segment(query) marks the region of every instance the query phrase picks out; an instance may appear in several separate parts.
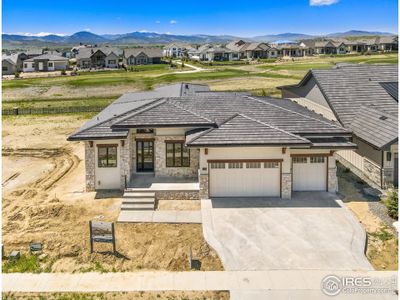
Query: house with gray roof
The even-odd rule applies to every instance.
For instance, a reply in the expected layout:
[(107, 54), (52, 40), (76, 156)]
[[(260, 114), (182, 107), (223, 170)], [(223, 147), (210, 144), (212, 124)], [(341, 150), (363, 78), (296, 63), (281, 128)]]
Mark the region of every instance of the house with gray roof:
[(57, 71), (66, 70), (68, 67), (68, 59), (59, 55), (49, 54), (45, 54), (24, 60), (23, 65), (23, 72), (42, 72)]
[(331, 69), (310, 70), (298, 84), (279, 87), (282, 92), (282, 98), (288, 98), (295, 102), (332, 120), (338, 122), (344, 127), (353, 132), (352, 141), (359, 147), (353, 151), (338, 151), (337, 156), (341, 162), (355, 173), (376, 187), (385, 188), (391, 185), (398, 186), (398, 66), (393, 64), (387, 65), (340, 64)]
[(170, 43), (172, 44), (165, 45), (162, 52), (163, 54), (163, 56), (171, 58), (179, 58), (186, 57), (187, 55), (187, 51), (193, 48), (189, 45), (182, 43)]
[(153, 64), (157, 64), (161, 63), (161, 59), (163, 55), (162, 53), (162, 49), (154, 47), (148, 47), (146, 48), (130, 48), (124, 49), (123, 54), (123, 63), (127, 66), (138, 65)]
[(21, 72), (23, 67), (23, 61), (27, 59), (29, 57), (24, 53), (13, 53), (15, 54), (7, 55), (3, 55), (2, 58), (2, 75), (13, 75), (17, 72)]
[(83, 48), (78, 48), (78, 52), (75, 56), (76, 60), (76, 64), (78, 68), (86, 69), (89, 68), (119, 68), (119, 61), (122, 56), (123, 51), (121, 49), (113, 47), (81, 47)]
[[(333, 192), (337, 191), (336, 161), (334, 153), (340, 150), (355, 149), (356, 145), (350, 141), (352, 131), (287, 99), (276, 99), (268, 97), (253, 97), (245, 93), (223, 92), (210, 92), (207, 85), (182, 83), (160, 87), (148, 92), (126, 93), (85, 124), (67, 139), (72, 142), (83, 142), (85, 148), (86, 190), (117, 189), (131, 191), (140, 186), (139, 191), (147, 191), (148, 185), (140, 185), (144, 178), (151, 178), (151, 185), (158, 182), (163, 197), (188, 197), (192, 199), (229, 196), (252, 197), (273, 197), (290, 198), (292, 191), (326, 191)], [(180, 182), (192, 182), (190, 191), (182, 191)], [(162, 182), (168, 182), (170, 189), (164, 191)]]
[(242, 40), (238, 40), (230, 42), (225, 47), (236, 53), (238, 53), (239, 59), (245, 59), (274, 58), (278, 56), (278, 52), (277, 49), (271, 46), (266, 43), (258, 42), (246, 42)]

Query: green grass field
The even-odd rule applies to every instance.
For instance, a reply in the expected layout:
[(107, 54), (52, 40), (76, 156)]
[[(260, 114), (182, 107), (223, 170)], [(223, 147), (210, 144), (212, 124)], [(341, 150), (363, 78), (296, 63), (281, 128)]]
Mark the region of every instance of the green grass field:
[[(283, 82), (286, 84), (298, 82), (310, 69), (317, 69), (330, 68), (339, 62), (368, 64), (385, 63), (398, 63), (397, 53), (389, 54), (363, 55), (345, 55), (313, 57), (291, 61), (283, 61), (267, 60), (261, 61), (257, 64), (249, 64), (241, 62), (223, 63), (204, 67), (200, 63), (188, 63), (203, 67), (204, 71), (193, 73), (176, 73), (192, 69), (188, 67), (170, 68), (169, 64), (138, 66), (127, 72), (125, 70), (93, 72), (81, 72), (79, 76), (64, 76), (49, 78), (40, 78), (9, 80), (3, 80), (3, 108), (19, 107), (23, 108), (95, 106), (106, 106), (126, 91), (133, 90), (149, 90), (161, 84), (166, 84), (178, 82), (198, 82), (212, 85), (217, 82), (218, 90), (247, 90), (259, 95), (261, 92), (277, 96), (275, 88)], [(260, 80), (264, 80), (272, 82), (264, 87), (260, 87)], [(45, 93), (51, 89), (56, 89), (54, 93)], [(235, 86), (235, 81), (241, 82)], [(225, 89), (223, 84), (227, 82)]]

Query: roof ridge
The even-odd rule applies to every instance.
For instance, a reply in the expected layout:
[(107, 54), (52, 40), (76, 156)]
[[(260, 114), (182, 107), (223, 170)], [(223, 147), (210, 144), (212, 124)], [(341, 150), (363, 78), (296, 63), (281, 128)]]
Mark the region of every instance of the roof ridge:
[[(164, 98), (158, 98), (153, 102), (151, 102), (149, 106), (144, 108), (145, 109), (140, 110), (128, 115), (117, 122), (113, 123), (111, 126), (118, 124), (121, 122), (125, 121), (127, 119), (137, 115), (144, 112), (161, 105), (162, 104), (166, 103), (168, 101)], [(154, 102), (157, 102), (158, 100), (158, 103), (154, 103)], [(155, 105), (150, 105), (153, 104)]]
[(259, 120), (253, 118), (243, 114), (239, 113), (238, 115), (248, 119), (254, 121), (263, 125), (279, 131), (301, 140), (311, 143), (308, 139), (302, 137), (287, 131), (280, 128)]
[[(124, 114), (132, 112), (143, 107), (144, 106), (150, 105), (154, 103), (156, 101), (160, 99), (161, 98), (155, 98), (152, 102), (143, 104), (142, 106), (136, 108), (120, 114), (107, 119), (99, 123), (93, 124), (93, 125), (86, 128), (83, 128), (81, 131), (80, 129), (72, 134), (73, 135), (84, 132), (84, 131), (88, 130), (105, 123), (112, 120), (113, 119)], [(95, 118), (96, 116), (92, 117)], [(113, 105), (112, 103), (111, 105)]]
[(243, 96), (260, 102), (261, 102), (267, 105), (273, 106), (282, 110), (287, 111), (288, 111), (295, 114), (300, 115), (308, 119), (314, 120), (319, 122), (333, 126), (337, 127), (335, 128), (346, 129), (343, 127), (339, 126), (335, 124), (329, 123), (331, 122), (321, 120), (295, 111), (285, 108), (279, 106), (274, 104), (263, 101), (260, 99), (249, 96)]

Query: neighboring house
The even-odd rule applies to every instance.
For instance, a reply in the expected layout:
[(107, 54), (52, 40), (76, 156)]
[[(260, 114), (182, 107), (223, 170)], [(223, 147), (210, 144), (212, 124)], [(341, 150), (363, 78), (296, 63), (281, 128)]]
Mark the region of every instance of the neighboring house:
[(377, 40), (377, 45), (378, 43), (379, 50), (387, 52), (394, 51), (398, 51), (398, 36), (385, 36), (381, 37), (378, 37)]
[(106, 189), (124, 189), (144, 173), (153, 173), (155, 177), (169, 177), (167, 182), (178, 182), (184, 178), (196, 178), (199, 183), (198, 190), (200, 198), (229, 196), (236, 197), (269, 196), (273, 197), (290, 198), (293, 191), (337, 191), (336, 163), (334, 154), (337, 150), (354, 149), (355, 145), (349, 141), (351, 131), (289, 100), (275, 99), (267, 97), (252, 97), (242, 93), (216, 92), (208, 92), (207, 86), (184, 83), (161, 87), (153, 91), (125, 94), (85, 124), (68, 138), (69, 141), (83, 141), (85, 146), (86, 186), (87, 191)]
[(311, 50), (312, 54), (321, 55), (343, 54), (346, 53), (346, 48), (344, 44), (342, 43), (335, 43), (334, 41), (330, 40), (304, 40), (303, 42), (305, 46)]
[(276, 48), (278, 51), (278, 55), (282, 57), (301, 57), (311, 55), (313, 54), (313, 48), (308, 47), (303, 43), (291, 43), (289, 44), (278, 44), (277, 43)]
[(119, 68), (119, 60), (122, 55), (122, 50), (112, 47), (85, 47), (83, 48), (78, 48), (78, 52), (75, 56), (78, 68), (83, 68), (81, 69), (90, 68)]
[(236, 40), (238, 41), (233, 41), (227, 44), (225, 47), (238, 54), (239, 59), (249, 59), (270, 58), (274, 58), (278, 56), (278, 52), (276, 48), (274, 48), (269, 45), (265, 43), (259, 42), (246, 42), (242, 40)]
[(234, 54), (232, 50), (226, 48), (218, 45), (206, 44), (201, 46), (196, 50), (192, 50), (188, 52), (189, 58), (202, 61), (227, 61), (238, 60), (237, 55), (232, 55)]
[(310, 70), (304, 78), (296, 85), (279, 87), (282, 92), (282, 98), (290, 98), (294, 101), (328, 118), (339, 122), (346, 128), (353, 131), (353, 142), (358, 145), (358, 149), (354, 151), (338, 151), (338, 159), (355, 173), (373, 185), (381, 188), (385, 188), (393, 184), (398, 186), (398, 65), (366, 65), (340, 64), (332, 69)]
[(26, 54), (28, 59), (38, 56), (42, 55), (43, 54), (43, 50), (41, 49), (28, 49), (28, 50), (23, 52)]
[(53, 71), (66, 70), (68, 67), (68, 59), (64, 57), (58, 55), (46, 54), (42, 55), (28, 59), (23, 62), (23, 72), (38, 72), (45, 71), (43, 72)]
[(179, 58), (187, 56), (187, 50), (191, 49), (192, 47), (188, 45), (179, 43), (173, 43), (166, 45), (163, 49), (163, 56), (173, 58)]
[(2, 75), (13, 75), (17, 72), (18, 72), (22, 71), (23, 67), (23, 61), (27, 59), (27, 55), (24, 53), (14, 53), (16, 54), (8, 55), (3, 55), (2, 60)]
[(128, 66), (137, 65), (153, 64), (157, 64), (161, 63), (161, 59), (163, 55), (161, 49), (159, 48), (152, 48), (148, 47), (150, 48), (132, 48), (124, 49), (123, 54), (123, 63)]

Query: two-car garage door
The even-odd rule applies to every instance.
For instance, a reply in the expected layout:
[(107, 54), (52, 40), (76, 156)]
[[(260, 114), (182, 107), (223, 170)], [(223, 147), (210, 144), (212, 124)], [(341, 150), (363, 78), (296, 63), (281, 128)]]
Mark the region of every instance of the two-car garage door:
[(231, 161), (229, 162), (211, 162), (209, 166), (210, 168), (210, 197), (255, 197), (259, 196), (274, 197), (280, 197), (280, 185), (281, 179), (280, 162), (262, 161)]

